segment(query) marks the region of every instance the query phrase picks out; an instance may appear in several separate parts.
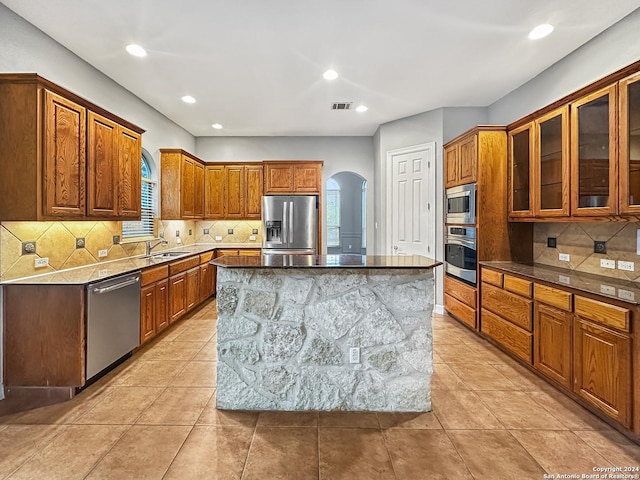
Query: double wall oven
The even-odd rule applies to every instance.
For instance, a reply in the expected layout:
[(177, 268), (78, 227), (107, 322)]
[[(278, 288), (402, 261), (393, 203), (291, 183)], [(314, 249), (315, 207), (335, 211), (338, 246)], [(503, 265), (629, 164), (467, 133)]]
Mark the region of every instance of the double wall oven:
[(449, 275), (468, 284), (475, 286), (477, 282), (477, 268), (476, 209), (476, 184), (468, 184), (451, 188), (446, 190), (446, 204), (445, 220), (446, 224), (445, 245), (445, 272)]

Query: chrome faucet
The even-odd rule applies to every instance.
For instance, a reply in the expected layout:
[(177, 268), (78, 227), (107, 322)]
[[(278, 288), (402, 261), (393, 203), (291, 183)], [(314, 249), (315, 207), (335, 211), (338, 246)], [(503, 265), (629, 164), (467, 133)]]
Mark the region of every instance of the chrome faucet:
[(160, 245), (167, 245), (168, 241), (164, 240), (159, 240), (158, 242), (153, 245), (151, 244), (152, 240), (148, 240), (144, 243), (146, 243), (146, 256), (150, 256), (151, 255), (151, 251), (156, 247)]

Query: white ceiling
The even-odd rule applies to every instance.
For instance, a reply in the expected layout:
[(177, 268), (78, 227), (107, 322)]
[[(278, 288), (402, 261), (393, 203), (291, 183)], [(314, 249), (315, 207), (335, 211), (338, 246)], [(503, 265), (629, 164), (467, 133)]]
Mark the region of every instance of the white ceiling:
[[(639, 0), (447, 0), (1, 0), (6, 6), (196, 136), (281, 135), (372, 135), (381, 123), (446, 106), (487, 106), (516, 88), (637, 8)], [(526, 37), (531, 27), (549, 22), (557, 27), (550, 37), (533, 42)], [(369, 106), (367, 113), (329, 110), (332, 101), (351, 101)], [(123, 49), (130, 42), (144, 46), (150, 54), (144, 58), (131, 57)], [(341, 77), (329, 83), (321, 74), (330, 67), (338, 71)], [(179, 99), (188, 93), (198, 101), (190, 106)], [(212, 130), (211, 123), (222, 123), (224, 130)]]

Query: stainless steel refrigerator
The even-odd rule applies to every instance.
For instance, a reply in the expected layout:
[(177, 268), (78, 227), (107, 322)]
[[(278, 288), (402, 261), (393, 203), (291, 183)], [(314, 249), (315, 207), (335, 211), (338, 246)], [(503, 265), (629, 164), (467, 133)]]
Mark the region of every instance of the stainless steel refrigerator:
[(318, 196), (291, 195), (293, 196), (262, 196), (262, 217), (264, 237), (262, 254), (316, 254), (317, 250), (318, 222)]

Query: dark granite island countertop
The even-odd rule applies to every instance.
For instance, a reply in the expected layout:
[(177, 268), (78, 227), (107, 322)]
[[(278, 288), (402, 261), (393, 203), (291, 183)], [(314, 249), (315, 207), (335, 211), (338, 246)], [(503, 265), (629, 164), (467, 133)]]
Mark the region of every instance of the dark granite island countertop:
[(252, 257), (248, 256), (225, 256), (211, 260), (212, 264), (223, 267), (244, 268), (353, 268), (378, 269), (430, 269), (443, 264), (438, 261), (426, 257), (414, 255), (380, 256), (376, 255), (361, 255), (347, 254), (345, 255), (265, 255)]
[(433, 365), (431, 319), (434, 301), (434, 268), (441, 263), (421, 256), (300, 255), (273, 255), (258, 257), (225, 256), (211, 261), (217, 267), (217, 343), (218, 357), (216, 399), (218, 409), (241, 410), (316, 410), (426, 412), (431, 410), (430, 382)]

